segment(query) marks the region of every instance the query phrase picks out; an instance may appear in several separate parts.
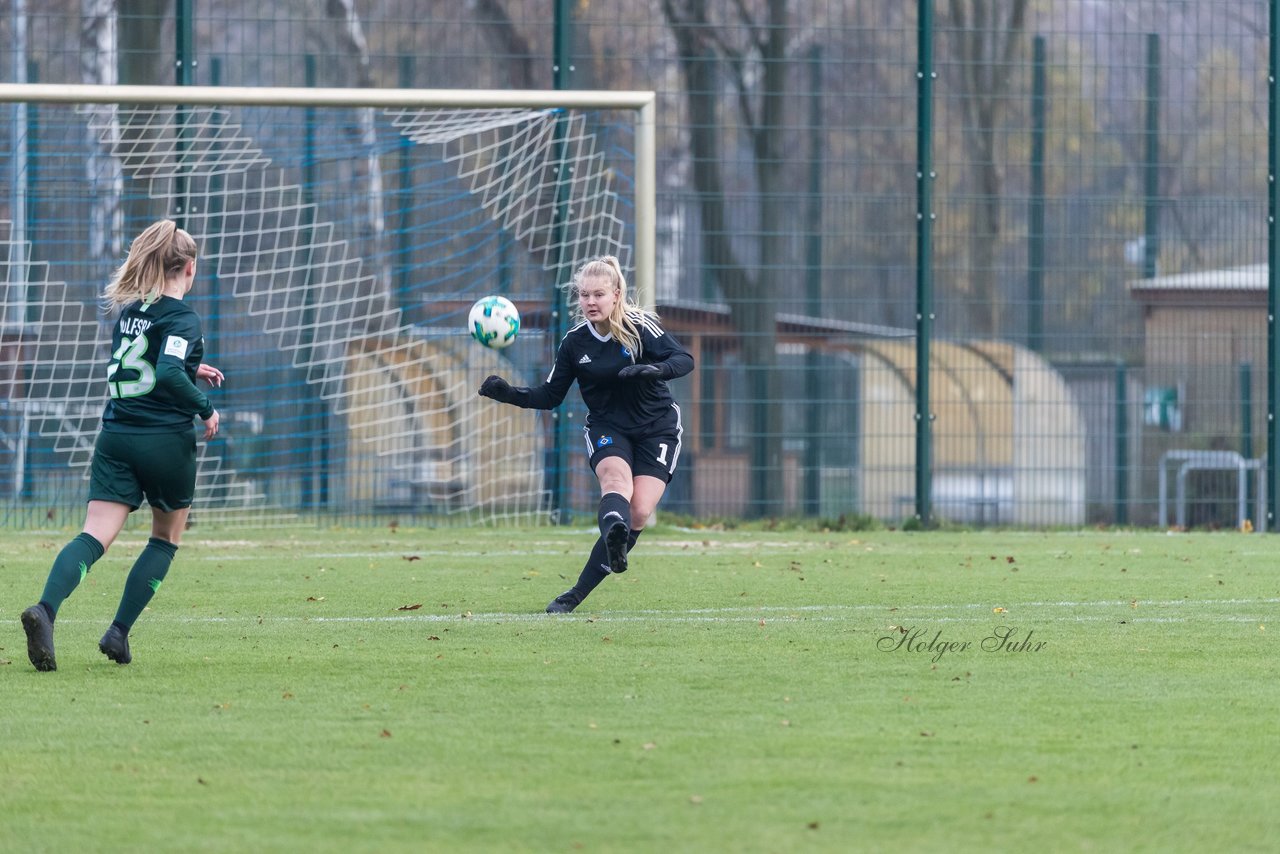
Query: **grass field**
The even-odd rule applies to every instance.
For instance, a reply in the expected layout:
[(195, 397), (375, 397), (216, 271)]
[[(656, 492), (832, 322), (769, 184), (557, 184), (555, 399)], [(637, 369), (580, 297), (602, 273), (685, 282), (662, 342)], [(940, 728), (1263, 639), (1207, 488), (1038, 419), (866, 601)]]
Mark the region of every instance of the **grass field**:
[(117, 667), (96, 651), (141, 538), (128, 535), (100, 562), (58, 615), (58, 672), (40, 675), (28, 665), (18, 613), (39, 596), (51, 558), (73, 532), (8, 535), (0, 564), (0, 849), (16, 851), (1078, 851), (1272, 851), (1280, 849), (1279, 571), (1273, 539), (1239, 534), (1069, 533), (779, 533), (657, 529), (644, 535), (627, 574), (609, 579), (575, 615), (545, 616), (544, 604), (574, 581), (592, 535), (585, 530), (412, 530), (191, 531), (163, 588), (132, 633), (133, 665)]

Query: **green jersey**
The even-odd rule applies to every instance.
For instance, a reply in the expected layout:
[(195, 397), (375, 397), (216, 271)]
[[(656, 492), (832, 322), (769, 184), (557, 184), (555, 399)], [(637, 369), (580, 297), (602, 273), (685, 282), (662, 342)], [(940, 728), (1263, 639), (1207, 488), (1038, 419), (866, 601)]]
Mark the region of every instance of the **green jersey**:
[(181, 300), (165, 296), (152, 303), (134, 302), (123, 308), (113, 328), (111, 357), (106, 370), (110, 397), (103, 415), (103, 430), (114, 432), (151, 433), (191, 430), (193, 416), (209, 417), (213, 410), (206, 395), (195, 386), (196, 372), (205, 351), (199, 315)]

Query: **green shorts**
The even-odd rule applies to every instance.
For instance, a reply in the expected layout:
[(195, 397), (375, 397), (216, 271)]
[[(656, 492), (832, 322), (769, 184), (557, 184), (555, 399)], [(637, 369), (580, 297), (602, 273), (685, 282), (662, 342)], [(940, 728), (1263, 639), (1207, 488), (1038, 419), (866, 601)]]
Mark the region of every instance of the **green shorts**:
[(144, 498), (153, 508), (168, 512), (190, 507), (193, 500), (196, 475), (196, 433), (192, 430), (181, 433), (128, 433), (100, 431), (97, 437), (91, 464), (91, 474), (88, 500), (99, 500), (128, 505), (131, 511), (138, 509)]

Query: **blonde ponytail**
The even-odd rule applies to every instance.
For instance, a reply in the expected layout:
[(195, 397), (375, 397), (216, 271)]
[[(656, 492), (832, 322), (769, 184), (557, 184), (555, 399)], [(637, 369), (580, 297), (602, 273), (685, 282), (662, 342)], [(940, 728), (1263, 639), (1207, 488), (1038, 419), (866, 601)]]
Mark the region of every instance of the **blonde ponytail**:
[(160, 296), (167, 280), (181, 274), (188, 263), (197, 257), (197, 248), (194, 239), (171, 220), (160, 220), (148, 227), (132, 241), (126, 260), (113, 274), (102, 295), (105, 308), (111, 310), (138, 300), (148, 303), (156, 301)]

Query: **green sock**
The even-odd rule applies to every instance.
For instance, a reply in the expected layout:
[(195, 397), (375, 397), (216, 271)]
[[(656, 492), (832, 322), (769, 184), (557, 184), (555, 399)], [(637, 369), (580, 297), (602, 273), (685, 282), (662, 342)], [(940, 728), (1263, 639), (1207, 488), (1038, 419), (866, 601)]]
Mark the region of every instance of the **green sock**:
[(51, 568), (40, 602), (44, 604), (54, 616), (62, 603), (82, 581), (92, 566), (104, 553), (104, 547), (90, 534), (82, 532), (66, 545), (57, 556)]
[(159, 588), (168, 571), (178, 546), (159, 538), (151, 537), (131, 569), (127, 578), (115, 621), (126, 630), (131, 627)]

